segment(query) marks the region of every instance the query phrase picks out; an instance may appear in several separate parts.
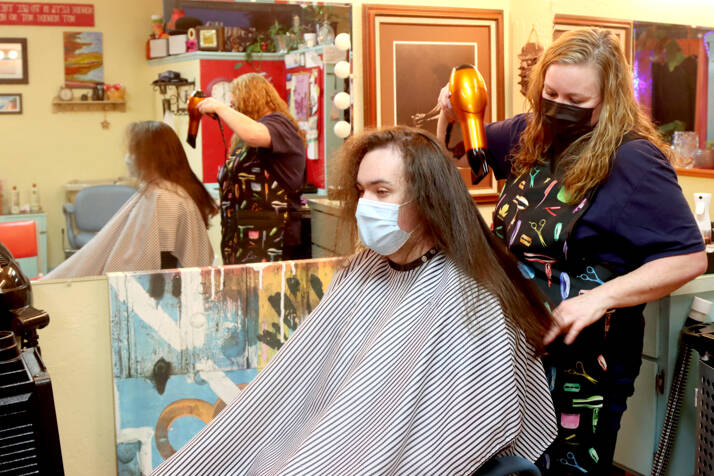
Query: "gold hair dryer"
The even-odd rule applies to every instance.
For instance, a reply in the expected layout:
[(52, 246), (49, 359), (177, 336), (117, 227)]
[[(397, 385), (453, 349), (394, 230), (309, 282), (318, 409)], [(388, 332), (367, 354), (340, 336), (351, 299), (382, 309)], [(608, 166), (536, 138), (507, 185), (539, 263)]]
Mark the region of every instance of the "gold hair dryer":
[[(196, 137), (198, 133), (202, 113), (198, 109), (198, 104), (206, 98), (204, 94), (201, 90), (196, 90), (189, 96), (187, 105), (189, 120), (187, 142), (192, 148), (196, 148)], [(209, 114), (209, 116), (217, 120), (218, 116), (215, 114)]]
[(468, 161), (472, 171), (475, 176), (474, 183), (480, 182), (489, 172), (487, 160), (488, 154), (484, 123), (484, 116), (488, 102), (488, 94), (484, 79), (477, 69), (471, 65), (462, 65), (452, 70), (449, 84), (450, 100), (453, 112), (460, 124)]

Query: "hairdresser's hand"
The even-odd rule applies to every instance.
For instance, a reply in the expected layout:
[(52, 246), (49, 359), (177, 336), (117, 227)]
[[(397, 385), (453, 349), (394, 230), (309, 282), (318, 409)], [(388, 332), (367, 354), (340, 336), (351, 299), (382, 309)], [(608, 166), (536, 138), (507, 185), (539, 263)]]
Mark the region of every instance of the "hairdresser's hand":
[(223, 109), (227, 107), (225, 104), (211, 97), (208, 97), (199, 103), (197, 107), (200, 113), (207, 115), (212, 114), (217, 114)]
[(581, 331), (586, 327), (599, 320), (608, 310), (598, 292), (592, 290), (580, 295), (563, 301), (553, 312), (554, 323), (544, 337), (544, 344), (548, 345), (560, 335), (565, 333), (564, 343), (568, 345), (572, 344)]
[(446, 118), (449, 122), (453, 122), (456, 120), (454, 116), (450, 99), (449, 84), (447, 83), (440, 91), (438, 102), (439, 105)]

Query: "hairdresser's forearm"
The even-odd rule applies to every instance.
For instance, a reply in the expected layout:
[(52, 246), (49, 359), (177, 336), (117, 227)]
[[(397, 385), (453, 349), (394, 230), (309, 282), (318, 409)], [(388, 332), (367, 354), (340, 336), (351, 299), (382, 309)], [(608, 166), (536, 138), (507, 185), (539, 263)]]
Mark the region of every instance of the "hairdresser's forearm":
[(656, 300), (669, 294), (705, 271), (707, 261), (705, 251), (657, 259), (643, 265), (629, 273), (607, 282), (594, 290), (603, 301), (607, 309), (628, 307)]
[(271, 147), (271, 140), (268, 128), (263, 124), (254, 120), (247, 116), (226, 105), (222, 105), (216, 111), (221, 118), (245, 144), (251, 147)]

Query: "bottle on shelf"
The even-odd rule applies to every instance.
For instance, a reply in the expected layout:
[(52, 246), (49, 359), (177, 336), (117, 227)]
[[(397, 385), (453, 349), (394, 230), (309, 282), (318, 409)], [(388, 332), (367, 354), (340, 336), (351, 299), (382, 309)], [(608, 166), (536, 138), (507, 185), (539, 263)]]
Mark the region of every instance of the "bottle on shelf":
[(11, 214), (20, 214), (20, 193), (16, 186), (12, 186), (10, 201), (11, 200), (10, 206), (10, 210)]
[(36, 183), (33, 183), (30, 192), (30, 211), (33, 213), (37, 213), (41, 211), (39, 192)]

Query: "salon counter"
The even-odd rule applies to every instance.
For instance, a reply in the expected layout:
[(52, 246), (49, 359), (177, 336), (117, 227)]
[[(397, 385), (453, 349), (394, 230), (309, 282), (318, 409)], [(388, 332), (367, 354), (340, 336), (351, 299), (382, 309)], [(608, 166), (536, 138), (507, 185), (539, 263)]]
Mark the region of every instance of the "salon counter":
[[(714, 274), (708, 274), (699, 277), (667, 296), (645, 306), (645, 335), (642, 366), (635, 384), (635, 393), (628, 402), (628, 408), (624, 415), (615, 455), (615, 464), (636, 474), (649, 475), (653, 457), (658, 445), (660, 432), (664, 421), (666, 407), (678, 352), (680, 332), (685, 322), (694, 296), (714, 302)], [(697, 411), (694, 405), (695, 388), (698, 381), (698, 354), (693, 351), (689, 369), (689, 374), (680, 416), (679, 429), (672, 450), (667, 475), (676, 476), (693, 474), (696, 443), (696, 419)], [(711, 312), (708, 319), (713, 320)]]

